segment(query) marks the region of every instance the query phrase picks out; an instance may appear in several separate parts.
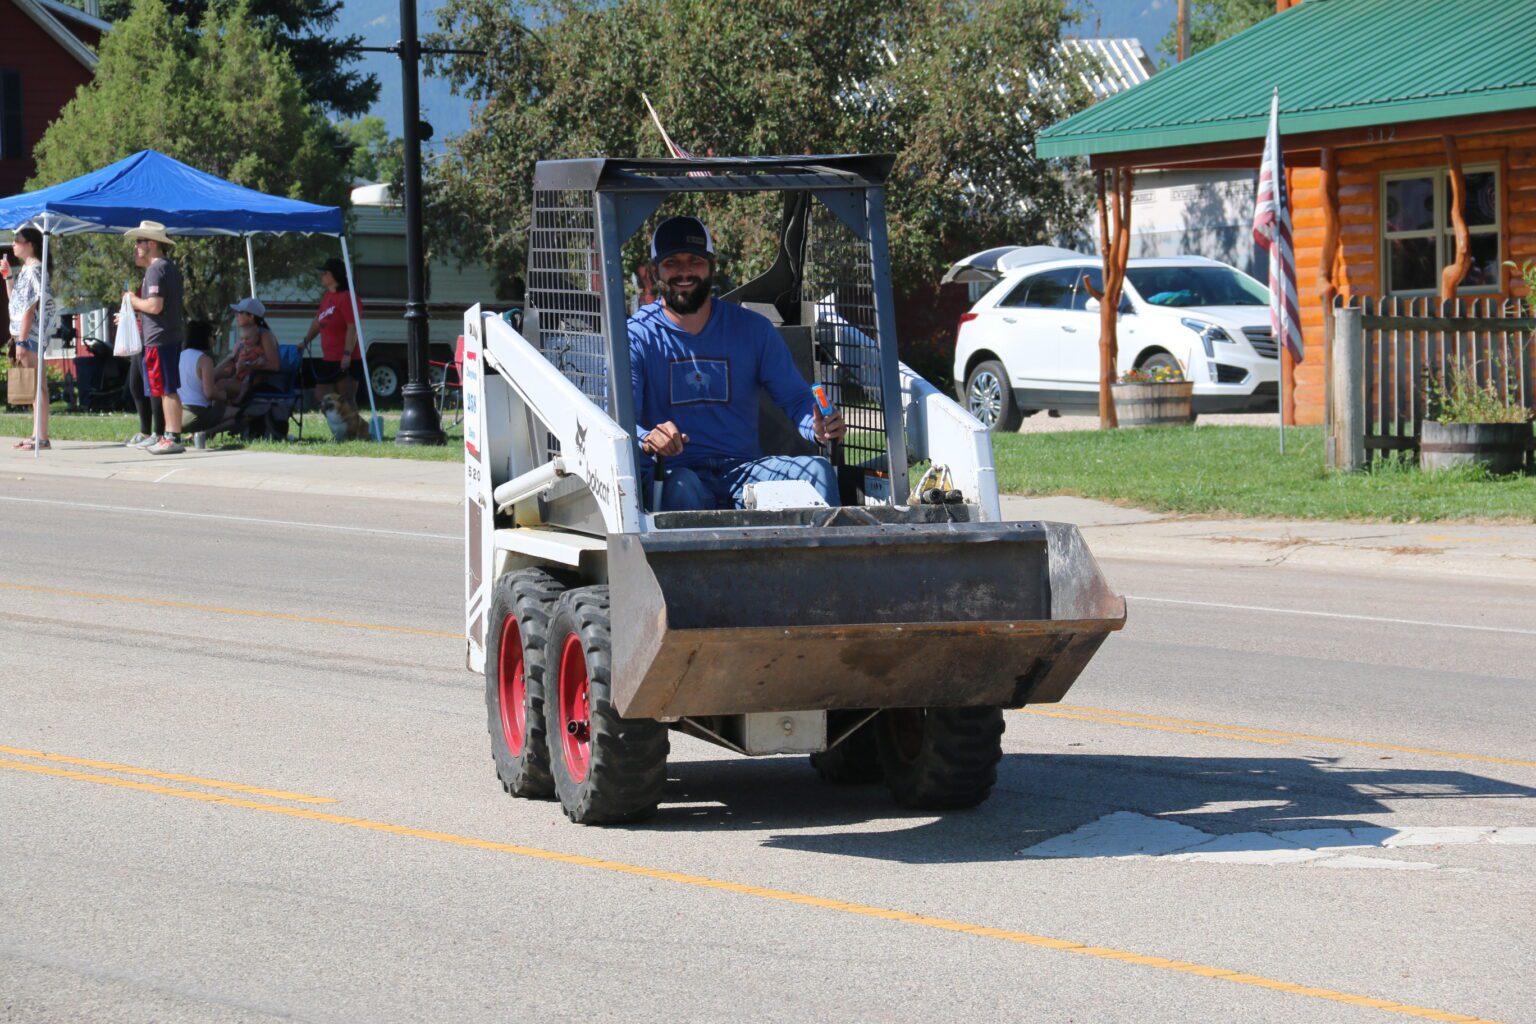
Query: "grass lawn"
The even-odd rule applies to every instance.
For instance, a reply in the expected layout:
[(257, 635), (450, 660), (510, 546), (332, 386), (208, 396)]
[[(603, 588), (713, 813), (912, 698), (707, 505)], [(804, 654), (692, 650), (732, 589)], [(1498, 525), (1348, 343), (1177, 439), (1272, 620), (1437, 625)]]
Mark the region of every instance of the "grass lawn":
[(1083, 431), (993, 436), (1000, 490), (1029, 495), (1072, 495), (1179, 513), (1258, 517), (1413, 521), (1493, 519), (1536, 522), (1536, 475), (1487, 479), (1477, 472), (1422, 473), (1414, 466), (1401, 463), (1378, 464), (1372, 471), (1349, 475), (1328, 473), (1323, 469), (1322, 428), (1295, 428), (1287, 431), (1287, 454), (1280, 457), (1276, 429), (1253, 427), (1202, 427)]
[[(333, 442), (324, 415), (309, 410), (305, 415), (302, 441), (297, 440), (297, 429), (290, 436), (294, 439), (286, 442), (266, 441), (243, 442), (223, 434), (209, 440), (210, 448), (221, 450), (276, 451), (294, 454), (306, 454), (414, 459), (429, 461), (457, 461), (463, 458), (462, 427), (444, 423), (449, 442), (443, 446), (400, 446), (389, 440), (382, 444), (368, 441)], [(131, 413), (66, 413), (61, 404), (55, 404), (50, 419), (49, 436), (55, 440), (124, 441), (138, 430), (137, 416)], [(28, 413), (0, 413), (0, 436), (21, 437), (31, 435), (32, 415)], [(385, 439), (392, 439), (398, 427), (399, 412), (380, 413), (385, 422)]]

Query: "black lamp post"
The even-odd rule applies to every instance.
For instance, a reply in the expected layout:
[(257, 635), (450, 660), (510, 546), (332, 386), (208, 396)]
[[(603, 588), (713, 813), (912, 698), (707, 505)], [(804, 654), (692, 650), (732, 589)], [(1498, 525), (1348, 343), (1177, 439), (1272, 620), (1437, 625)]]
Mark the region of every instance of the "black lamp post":
[(402, 67), (403, 138), (404, 144), (403, 203), (406, 225), (407, 297), (404, 316), (407, 327), (407, 379), (402, 392), (403, 407), (396, 442), (403, 445), (438, 445), (446, 443), (428, 379), (428, 316), (424, 296), (424, 259), (422, 238), (420, 145), (422, 132), (419, 107), (419, 46), (415, 0), (400, 0), (401, 38), (398, 49)]
[(419, 117), (419, 63), (422, 53), (479, 55), (480, 51), (445, 48), (423, 49), (418, 40), (416, 0), (400, 0), (401, 40), (392, 47), (354, 46), (356, 52), (386, 52), (398, 55), (402, 64), (403, 162), (403, 203), (406, 225), (407, 297), (404, 316), (407, 326), (407, 380), (402, 392), (403, 409), (395, 442), (404, 445), (438, 445), (447, 443), (428, 380), (428, 317), (424, 293), (424, 259), (421, 224), (421, 182), (420, 143), (432, 133)]

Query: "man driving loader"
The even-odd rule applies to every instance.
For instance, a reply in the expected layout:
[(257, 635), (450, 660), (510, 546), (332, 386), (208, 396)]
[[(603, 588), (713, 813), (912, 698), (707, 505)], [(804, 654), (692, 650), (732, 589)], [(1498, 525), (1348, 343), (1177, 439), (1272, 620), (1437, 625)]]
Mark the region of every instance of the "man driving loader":
[[(716, 257), (712, 236), (697, 217), (677, 216), (660, 223), (652, 237), (650, 256), (662, 298), (641, 308), (627, 320), (637, 437), (643, 454), (665, 458), (661, 511), (740, 508), (746, 484), (772, 480), (802, 480), (810, 483), (829, 505), (839, 505), (835, 470), (824, 456), (763, 455), (759, 442), (758, 389), (762, 386), (807, 439), (824, 445), (842, 439), (847, 430), (837, 409), (824, 417), (777, 330), (766, 317), (728, 301), (715, 302), (710, 295)], [(651, 493), (655, 467), (650, 459), (640, 460), (646, 495)]]

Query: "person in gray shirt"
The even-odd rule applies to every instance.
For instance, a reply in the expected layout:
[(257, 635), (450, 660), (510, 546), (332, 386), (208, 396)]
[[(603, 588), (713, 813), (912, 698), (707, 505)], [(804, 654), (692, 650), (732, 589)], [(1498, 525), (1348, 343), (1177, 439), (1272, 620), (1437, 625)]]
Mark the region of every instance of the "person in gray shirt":
[(173, 244), (161, 223), (144, 220), (138, 227), (124, 232), (125, 236), (134, 240), (134, 262), (145, 271), (140, 293), (125, 292), (125, 298), (139, 315), (143, 336), (142, 372), (145, 394), (162, 401), (166, 435), (146, 449), (153, 454), (176, 454), (185, 450), (181, 442), (183, 411), (178, 393), (180, 354), (184, 339), (183, 314), (183, 285), (180, 271), (166, 256)]

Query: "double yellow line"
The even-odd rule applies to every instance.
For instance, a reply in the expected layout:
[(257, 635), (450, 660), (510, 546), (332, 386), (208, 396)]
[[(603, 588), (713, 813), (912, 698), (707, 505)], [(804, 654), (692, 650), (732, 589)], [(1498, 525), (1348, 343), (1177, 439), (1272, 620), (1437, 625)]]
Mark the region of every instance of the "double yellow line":
[(1202, 735), (1268, 745), (1286, 745), (1294, 741), (1306, 741), (1426, 756), (1514, 766), (1536, 768), (1536, 761), (1297, 732), (1193, 720), (1098, 708), (1068, 705), (1028, 706), (1020, 712), (1046, 717), (1073, 719), (1118, 726)]
[[(1485, 1018), (1439, 1010), (1388, 999), (1353, 994), (1322, 987), (1309, 986), (1223, 968), (1035, 934), (834, 899), (513, 844), (341, 815), (307, 806), (296, 806), (158, 784), (0, 757), (0, 769), (108, 786), (120, 789), (249, 810), (441, 844), (505, 854), (850, 915), (1185, 974), (1425, 1020), (1458, 1024), (1498, 1024)], [(334, 801), (297, 793), (9, 747), (0, 747), (1, 752), (52, 762), (93, 767), (312, 804)]]

